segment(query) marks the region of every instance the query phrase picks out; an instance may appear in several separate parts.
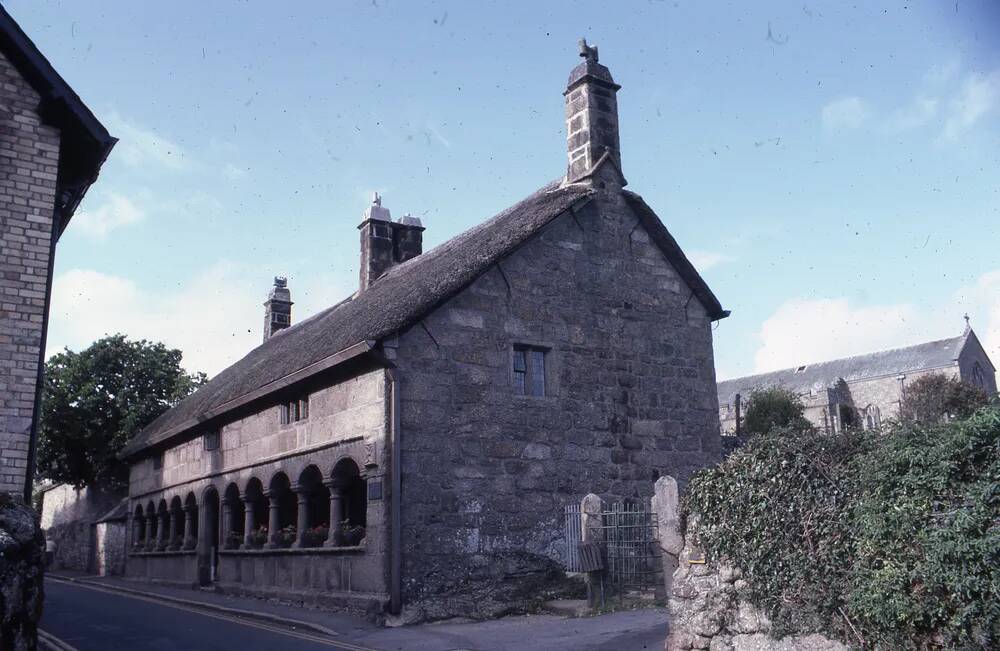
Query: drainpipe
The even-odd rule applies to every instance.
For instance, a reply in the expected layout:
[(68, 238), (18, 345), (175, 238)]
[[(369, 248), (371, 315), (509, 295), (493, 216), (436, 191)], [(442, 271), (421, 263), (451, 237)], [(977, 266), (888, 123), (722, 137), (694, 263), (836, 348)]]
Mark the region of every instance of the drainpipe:
[(394, 368), (387, 368), (386, 372), (389, 380), (390, 400), (390, 429), (389, 433), (391, 461), (390, 522), (390, 614), (398, 615), (401, 610), (401, 455), (400, 398), (398, 371)]

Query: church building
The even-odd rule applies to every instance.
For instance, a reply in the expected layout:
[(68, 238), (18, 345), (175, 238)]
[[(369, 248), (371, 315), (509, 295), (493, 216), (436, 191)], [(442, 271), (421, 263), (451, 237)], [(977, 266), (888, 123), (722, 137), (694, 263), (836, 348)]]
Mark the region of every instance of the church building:
[(897, 417), (908, 384), (921, 377), (931, 374), (943, 374), (975, 385), (992, 395), (997, 392), (996, 369), (974, 331), (968, 325), (960, 336), (830, 361), (807, 364), (772, 372), (718, 382), (718, 397), (723, 435), (734, 436), (740, 434), (746, 400), (755, 389), (782, 387), (797, 394), (805, 407), (804, 416), (822, 431), (837, 432), (847, 427), (878, 429), (884, 419)]
[(388, 202), (376, 194), (360, 219), (359, 289), (345, 300), (297, 324), (292, 317), (294, 288), (278, 277), (265, 304), (264, 342), (136, 435), (123, 453), (130, 465), (131, 548), (126, 573), (136, 578), (216, 586), (225, 591), (308, 600), (331, 606), (399, 610), (401, 606), (545, 571), (561, 554), (564, 508), (591, 491), (607, 498), (648, 497), (661, 473), (685, 479), (721, 456), (711, 324), (728, 315), (653, 209), (626, 185), (620, 148), (616, 83), (593, 47), (581, 43), (582, 62), (572, 70), (564, 94), (568, 164), (566, 173), (490, 219), (425, 252), (423, 222), (412, 216), (393, 218)]

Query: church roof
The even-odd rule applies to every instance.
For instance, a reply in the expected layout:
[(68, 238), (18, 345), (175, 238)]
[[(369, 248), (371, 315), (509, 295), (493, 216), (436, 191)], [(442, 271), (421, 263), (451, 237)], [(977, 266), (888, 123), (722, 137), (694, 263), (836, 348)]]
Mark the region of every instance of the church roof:
[(722, 381), (717, 384), (719, 405), (732, 404), (738, 392), (746, 398), (753, 389), (778, 386), (800, 393), (813, 389), (824, 389), (833, 385), (842, 379), (848, 382), (864, 379), (943, 367), (953, 364), (958, 358), (972, 330), (960, 336), (911, 346), (794, 367), (771, 372)]
[[(127, 459), (236, 408), (372, 349), (376, 341), (413, 325), (568, 210), (576, 210), (590, 201), (594, 191), (584, 185), (563, 185), (557, 180), (488, 220), (428, 251), (392, 268), (368, 289), (276, 334), (150, 424), (130, 441), (121, 454)], [(625, 192), (625, 197), (656, 242), (714, 320), (728, 315), (659, 219), (637, 194)]]

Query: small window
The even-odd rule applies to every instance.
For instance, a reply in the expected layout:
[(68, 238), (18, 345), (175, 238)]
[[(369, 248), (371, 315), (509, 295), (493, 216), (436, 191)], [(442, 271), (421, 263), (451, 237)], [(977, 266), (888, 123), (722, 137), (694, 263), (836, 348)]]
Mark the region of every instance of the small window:
[(213, 451), (218, 449), (220, 444), (220, 434), (218, 430), (213, 430), (215, 431), (208, 432), (203, 436), (204, 448), (205, 451)]
[(513, 348), (512, 373), (513, 390), (516, 395), (546, 396), (546, 362), (547, 350), (539, 347), (518, 345)]
[(274, 312), (272, 315), (272, 319), (274, 323), (284, 325), (289, 325), (289, 315), (282, 313), (278, 312)]
[(163, 466), (164, 453), (159, 453), (153, 457), (153, 470), (161, 470)]
[(280, 424), (286, 425), (307, 419), (309, 411), (308, 396), (300, 399), (294, 400), (284, 403), (279, 406), (280, 412)]

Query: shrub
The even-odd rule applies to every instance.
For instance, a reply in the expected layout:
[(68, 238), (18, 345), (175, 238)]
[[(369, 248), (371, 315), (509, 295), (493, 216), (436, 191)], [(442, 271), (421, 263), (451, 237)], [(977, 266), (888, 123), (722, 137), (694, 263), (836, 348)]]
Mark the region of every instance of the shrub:
[(895, 423), (886, 435), (861, 432), (826, 435), (807, 430), (783, 429), (755, 438), (717, 467), (701, 471), (690, 483), (686, 506), (699, 514), (701, 537), (708, 553), (741, 569), (747, 582), (746, 596), (771, 616), (775, 634), (819, 632), (856, 644), (852, 626), (873, 648), (918, 649), (933, 647), (980, 649), (1000, 647), (1000, 409), (982, 409), (969, 419), (928, 425), (911, 422)]
[(990, 401), (988, 394), (979, 387), (957, 379), (940, 374), (934, 374), (921, 377), (906, 386), (901, 404), (901, 419), (921, 423), (933, 423), (971, 416), (975, 411), (988, 405)]
[(793, 392), (780, 387), (773, 387), (754, 390), (749, 396), (743, 421), (743, 432), (748, 436), (765, 434), (776, 428), (810, 429), (811, 425), (804, 417), (804, 407), (798, 396)]

